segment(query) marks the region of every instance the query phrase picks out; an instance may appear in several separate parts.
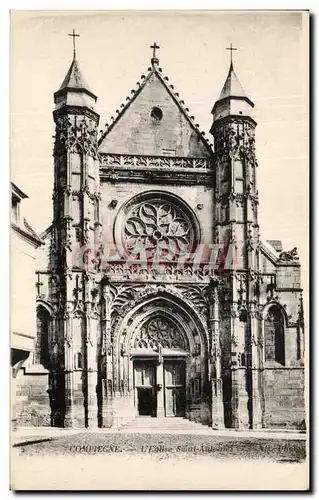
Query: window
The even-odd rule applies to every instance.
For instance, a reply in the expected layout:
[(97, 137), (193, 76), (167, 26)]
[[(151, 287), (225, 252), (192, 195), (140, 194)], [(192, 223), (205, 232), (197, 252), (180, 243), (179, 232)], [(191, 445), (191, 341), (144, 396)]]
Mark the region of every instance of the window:
[(285, 366), (285, 349), (284, 326), (284, 318), (283, 314), (281, 310), (278, 306), (272, 306), (269, 310), (264, 323), (265, 351), (265, 361), (275, 361)]
[(156, 256), (161, 259), (163, 257), (167, 259), (176, 260), (179, 256), (192, 252), (197, 245), (199, 240), (199, 229), (197, 221), (187, 205), (181, 200), (176, 198), (171, 195), (162, 193), (152, 193), (134, 198), (123, 208), (123, 218), (121, 223), (121, 217), (117, 217), (115, 233), (118, 235), (116, 239), (122, 241), (122, 247), (128, 254), (137, 255), (137, 251), (145, 253), (147, 260), (152, 259)]
[(156, 121), (160, 121), (162, 119), (163, 115), (163, 114), (162, 110), (158, 107), (154, 107), (151, 111), (151, 117)]
[(50, 318), (50, 314), (45, 307), (41, 306), (37, 306), (37, 334), (35, 347), (34, 358), (34, 364), (42, 364), (45, 368), (48, 363), (49, 352), (48, 354), (48, 341)]
[(83, 356), (81, 352), (78, 352), (76, 356), (76, 369), (83, 369)]

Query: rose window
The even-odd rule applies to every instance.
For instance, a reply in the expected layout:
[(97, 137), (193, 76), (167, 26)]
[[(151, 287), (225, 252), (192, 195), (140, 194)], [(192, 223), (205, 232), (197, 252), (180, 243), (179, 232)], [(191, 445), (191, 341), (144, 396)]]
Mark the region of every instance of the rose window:
[(124, 227), (124, 236), (126, 249), (130, 253), (139, 248), (143, 248), (148, 254), (153, 253), (157, 250), (162, 255), (169, 255), (173, 256), (185, 254), (193, 249), (195, 242), (195, 238), (194, 231), (190, 217), (178, 206), (163, 200), (152, 200), (141, 203), (130, 210), (127, 215)]

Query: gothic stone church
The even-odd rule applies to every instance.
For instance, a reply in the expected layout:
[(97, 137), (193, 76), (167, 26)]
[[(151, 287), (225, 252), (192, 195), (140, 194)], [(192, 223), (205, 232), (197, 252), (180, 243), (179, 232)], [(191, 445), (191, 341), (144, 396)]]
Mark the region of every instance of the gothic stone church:
[(55, 93), (53, 118), (55, 123), (53, 213), (53, 224), (42, 234), (43, 250), (39, 252), (37, 277), (37, 341), (33, 352), (17, 376), (17, 420), (19, 425), (71, 427), (118, 427), (141, 416), (152, 418), (183, 417), (218, 429), (227, 428), (302, 428), (304, 424), (304, 331), (299, 261), (296, 249), (283, 251), (280, 240), (261, 242), (259, 235), (256, 173), (254, 104), (244, 91), (231, 64), (224, 86), (212, 109), (211, 145), (160, 68), (155, 46), (150, 68), (116, 112), (104, 131), (100, 131), (97, 97), (86, 83), (75, 55), (61, 86)]

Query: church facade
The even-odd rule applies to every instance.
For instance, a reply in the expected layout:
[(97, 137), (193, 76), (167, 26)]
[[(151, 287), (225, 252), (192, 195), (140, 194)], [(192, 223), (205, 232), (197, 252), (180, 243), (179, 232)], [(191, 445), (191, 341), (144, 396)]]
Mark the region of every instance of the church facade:
[(259, 233), (256, 172), (254, 104), (245, 93), (235, 73), (232, 61), (222, 91), (212, 110), (211, 145), (160, 68), (155, 45), (150, 68), (103, 131), (99, 131), (99, 116), (96, 106), (97, 98), (85, 81), (75, 55), (63, 83), (54, 95), (55, 107), (53, 223), (41, 236), (45, 244), (39, 251), (37, 279), (37, 340), (34, 353), (19, 373), (17, 382), (23, 395), (17, 416), (19, 425), (48, 425), (62, 427), (118, 427), (140, 416), (159, 418), (183, 417), (219, 429), (304, 428), (304, 329), (300, 267), (296, 249), (284, 252), (280, 241), (261, 242)]

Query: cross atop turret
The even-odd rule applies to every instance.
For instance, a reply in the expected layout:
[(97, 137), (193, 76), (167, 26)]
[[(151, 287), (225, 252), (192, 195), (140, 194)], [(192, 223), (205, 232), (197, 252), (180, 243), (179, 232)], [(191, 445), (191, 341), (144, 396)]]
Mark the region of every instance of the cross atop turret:
[(232, 43), (230, 43), (230, 47), (227, 47), (226, 50), (230, 50), (230, 61), (231, 67), (233, 63), (232, 52), (238, 50), (238, 49), (232, 46)]
[(74, 28), (72, 34), (68, 34), (68, 36), (72, 36), (73, 38), (73, 55), (75, 59), (76, 54), (76, 50), (75, 39), (76, 37), (80, 37), (80, 36), (78, 33), (77, 35)]

